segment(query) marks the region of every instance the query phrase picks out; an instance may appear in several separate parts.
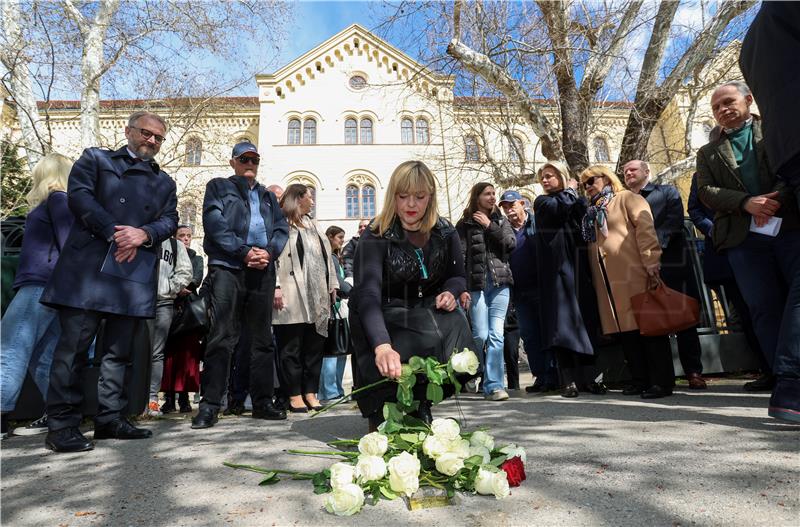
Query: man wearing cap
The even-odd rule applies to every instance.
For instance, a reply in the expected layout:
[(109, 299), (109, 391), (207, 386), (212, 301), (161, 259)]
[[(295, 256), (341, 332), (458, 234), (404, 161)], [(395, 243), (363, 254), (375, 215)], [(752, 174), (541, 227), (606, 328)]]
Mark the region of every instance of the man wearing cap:
[(230, 163), (235, 175), (225, 178), (214, 178), (207, 184), (203, 208), (204, 250), (209, 259), (208, 273), (203, 286), (209, 303), (210, 325), (203, 362), (202, 387), (203, 396), (198, 414), (192, 421), (192, 428), (209, 428), (215, 424), (227, 386), (231, 357), (240, 335), (241, 324), (250, 336), (250, 393), (253, 404), (252, 417), (273, 420), (286, 418), (285, 411), (276, 408), (273, 401), (274, 344), (270, 333), (272, 308), (276, 280), (274, 263), (286, 244), (288, 236), (288, 225), (273, 193), (256, 181), (260, 157), (255, 146), (249, 142), (241, 142), (234, 146)]
[(537, 282), (537, 262), (534, 242), (535, 230), (533, 215), (526, 208), (526, 201), (517, 190), (507, 190), (501, 196), (499, 204), (508, 219), (516, 238), (516, 248), (512, 251), (509, 262), (514, 280), (512, 294), (520, 331), (525, 347), (531, 371), (536, 378), (534, 385), (526, 387), (526, 392), (531, 393), (554, 390), (558, 388), (558, 376), (551, 350), (542, 350), (539, 323), (539, 296)]

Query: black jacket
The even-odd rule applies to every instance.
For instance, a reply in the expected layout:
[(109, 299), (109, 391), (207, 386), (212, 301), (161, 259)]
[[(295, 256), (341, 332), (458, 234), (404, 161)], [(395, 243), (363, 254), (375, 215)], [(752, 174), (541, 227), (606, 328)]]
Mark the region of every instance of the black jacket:
[(641, 190), (640, 195), (646, 199), (650, 206), (652, 213), (656, 232), (662, 249), (666, 249), (674, 237), (684, 238), (684, 211), (682, 202), (678, 189), (671, 185), (657, 185), (653, 183), (649, 183)]
[(204, 273), (204, 261), (203, 257), (199, 255), (192, 248), (187, 248), (187, 252), (191, 261), (193, 270), (193, 275), (192, 280), (187, 288), (194, 291), (202, 284)]
[(468, 291), (477, 291), (486, 289), (485, 277), (488, 270), (496, 287), (512, 285), (513, 281), (511, 269), (509, 263), (510, 256), (516, 245), (516, 237), (508, 221), (497, 210), (492, 213), (490, 225), (485, 229), (471, 218), (462, 219), (457, 223), (456, 228), (461, 242), (466, 272)]
[[(217, 264), (236, 269), (244, 268), (244, 259), (251, 247), (246, 244), (251, 212), (248, 196), (249, 188), (245, 177), (239, 176), (232, 176), (227, 178), (215, 178), (208, 182), (203, 203), (204, 250), (209, 259), (209, 264)], [(270, 254), (271, 262), (275, 262), (282, 251), (288, 239), (288, 225), (274, 194), (258, 182), (255, 187), (259, 191), (260, 213), (265, 224), (268, 241), (267, 250)]]
[(359, 236), (354, 236), (343, 248), (342, 256), (344, 264), (345, 277), (353, 277), (353, 263), (356, 251), (359, 241)]

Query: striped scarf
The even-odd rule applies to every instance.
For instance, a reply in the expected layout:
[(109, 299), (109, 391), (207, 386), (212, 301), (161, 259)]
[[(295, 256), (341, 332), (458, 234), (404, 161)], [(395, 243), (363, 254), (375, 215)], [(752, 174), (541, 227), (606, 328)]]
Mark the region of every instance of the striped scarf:
[(583, 219), (581, 228), (583, 239), (587, 242), (596, 242), (596, 231), (595, 227), (598, 227), (600, 231), (604, 236), (608, 236), (607, 216), (608, 214), (607, 205), (613, 197), (614, 193), (611, 186), (605, 186), (602, 191), (591, 199), (591, 203)]

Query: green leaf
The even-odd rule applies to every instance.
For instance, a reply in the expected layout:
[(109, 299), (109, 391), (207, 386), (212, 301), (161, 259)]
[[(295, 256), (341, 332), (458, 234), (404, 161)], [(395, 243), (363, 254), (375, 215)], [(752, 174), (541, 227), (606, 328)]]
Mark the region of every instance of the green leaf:
[(398, 495), (394, 493), (394, 492), (383, 486), (380, 487), (380, 492), (385, 498), (389, 500), (393, 500), (397, 498), (399, 496)]
[(416, 356), (412, 356), (408, 362), (409, 366), (416, 371), (424, 370), (425, 365), (425, 360), (420, 357)]
[(327, 485), (323, 486), (316, 486), (315, 484), (314, 489), (314, 494), (322, 494), (330, 492), (331, 488)]
[(397, 396), (398, 402), (405, 406), (409, 406), (413, 401), (413, 394), (411, 388), (403, 384), (399, 384), (398, 387)]
[(312, 483), (315, 487), (318, 486), (328, 486), (328, 476), (326, 476), (324, 472), (318, 472), (313, 475), (312, 479)]
[(405, 377), (401, 377), (398, 382), (402, 385), (406, 386), (409, 388), (413, 388), (417, 381), (416, 374), (412, 374), (412, 375)]
[(388, 435), (395, 433), (399, 431), (403, 428), (401, 424), (396, 421), (392, 420), (387, 420), (384, 424), (383, 434), (384, 433)]
[(469, 457), (465, 459), (464, 464), (466, 466), (479, 466), (484, 463), (483, 462), (483, 456), (478, 455), (474, 455)]
[(490, 464), (496, 467), (499, 467), (502, 463), (506, 461), (506, 457), (507, 456), (504, 455), (493, 458), (490, 462)]
[(265, 474), (265, 478), (258, 484), (261, 486), (265, 486), (274, 484), (280, 481), (279, 475), (275, 472), (269, 472)]
[(401, 412), (396, 403), (388, 402), (384, 404), (383, 413), (384, 419), (387, 421), (392, 421), (401, 422), (403, 418), (403, 412)]
[(417, 442), (418, 440), (418, 434), (414, 433), (402, 433), (398, 435), (401, 439), (407, 442), (412, 444)]
[(442, 387), (437, 384), (432, 383), (427, 385), (426, 398), (432, 402), (432, 404), (436, 404), (440, 403), (443, 399), (444, 395)]

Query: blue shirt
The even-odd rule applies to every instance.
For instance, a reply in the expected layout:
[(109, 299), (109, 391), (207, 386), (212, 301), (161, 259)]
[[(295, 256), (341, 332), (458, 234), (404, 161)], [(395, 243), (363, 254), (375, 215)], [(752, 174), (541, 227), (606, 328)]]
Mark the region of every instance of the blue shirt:
[(268, 245), (268, 241), (265, 224), (260, 212), (260, 202), (258, 192), (258, 187), (253, 187), (248, 192), (248, 197), (250, 205), (250, 221), (246, 241), (249, 246), (265, 249)]
[(538, 292), (537, 278), (538, 270), (534, 238), (535, 234), (535, 226), (532, 213), (528, 210), (528, 216), (526, 221), (517, 231), (515, 228), (516, 246), (510, 256), (509, 263), (514, 281), (513, 289), (516, 294), (524, 292)]

